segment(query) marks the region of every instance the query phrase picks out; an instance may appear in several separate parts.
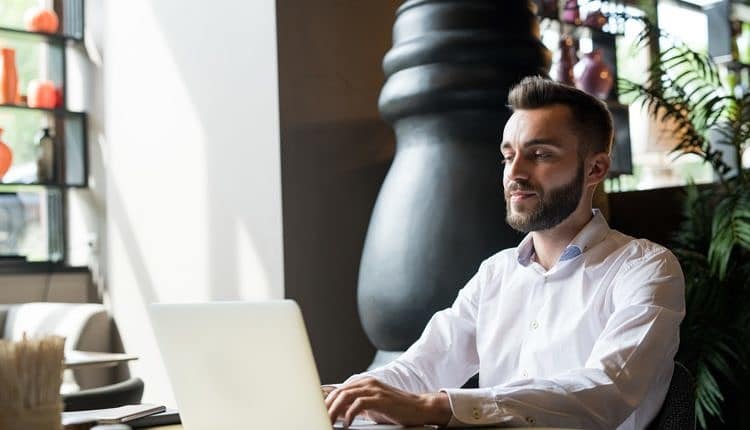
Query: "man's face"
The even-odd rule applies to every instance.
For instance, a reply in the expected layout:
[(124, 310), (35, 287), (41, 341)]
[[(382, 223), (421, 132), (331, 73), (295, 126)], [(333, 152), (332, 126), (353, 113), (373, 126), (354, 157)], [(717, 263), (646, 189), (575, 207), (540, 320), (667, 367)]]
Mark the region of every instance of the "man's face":
[(556, 226), (573, 213), (580, 202), (584, 186), (584, 167), (578, 156), (578, 138), (573, 132), (571, 114), (568, 108), (562, 104), (536, 109), (515, 111), (505, 126), (501, 148), (502, 156), (505, 162), (503, 180), (507, 210), (506, 220), (511, 227), (522, 232), (545, 230)]

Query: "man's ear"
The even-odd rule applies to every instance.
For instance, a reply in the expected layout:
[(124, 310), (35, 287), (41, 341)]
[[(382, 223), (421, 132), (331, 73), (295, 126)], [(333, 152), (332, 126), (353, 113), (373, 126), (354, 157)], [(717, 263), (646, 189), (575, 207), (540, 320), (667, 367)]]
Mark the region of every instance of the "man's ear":
[(599, 152), (589, 156), (586, 164), (587, 168), (585, 182), (586, 180), (586, 185), (595, 185), (604, 181), (607, 177), (611, 163), (611, 158), (606, 152)]

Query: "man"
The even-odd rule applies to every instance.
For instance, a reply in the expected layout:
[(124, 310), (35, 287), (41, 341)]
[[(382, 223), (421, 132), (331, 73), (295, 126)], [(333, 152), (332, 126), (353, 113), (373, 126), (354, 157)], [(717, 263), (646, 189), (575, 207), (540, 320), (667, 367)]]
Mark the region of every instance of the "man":
[[(602, 102), (574, 88), (537, 77), (523, 79), (508, 95), (513, 113), (505, 126), (501, 148), (508, 224), (528, 234), (516, 248), (504, 250), (484, 261), (475, 275), (459, 293), (452, 307), (434, 314), (420, 338), (401, 357), (386, 366), (349, 378), (343, 386), (324, 388), (330, 419), (343, 418), (347, 424), (360, 413), (376, 421), (411, 425), (434, 424), (452, 427), (485, 425), (623, 429), (643, 429), (657, 415), (669, 385), (679, 341), (679, 325), (684, 315), (684, 280), (678, 261), (667, 249), (646, 240), (637, 240), (609, 228), (600, 212), (591, 208), (595, 188), (607, 177), (613, 133), (611, 116)], [(479, 372), (479, 389), (460, 389), (467, 379)]]

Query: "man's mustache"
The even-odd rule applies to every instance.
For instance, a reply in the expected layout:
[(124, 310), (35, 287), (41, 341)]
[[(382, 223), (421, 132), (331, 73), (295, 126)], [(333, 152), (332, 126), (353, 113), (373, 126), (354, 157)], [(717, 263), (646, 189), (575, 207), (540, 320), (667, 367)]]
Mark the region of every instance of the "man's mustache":
[(531, 185), (530, 183), (522, 181), (513, 181), (508, 184), (504, 192), (507, 194), (514, 192), (537, 192), (536, 188)]

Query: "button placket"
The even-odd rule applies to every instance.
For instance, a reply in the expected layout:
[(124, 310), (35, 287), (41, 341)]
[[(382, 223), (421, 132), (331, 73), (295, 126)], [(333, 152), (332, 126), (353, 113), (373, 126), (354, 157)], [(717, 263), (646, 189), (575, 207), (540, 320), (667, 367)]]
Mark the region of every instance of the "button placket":
[[(542, 297), (537, 297), (537, 301), (541, 302), (536, 304), (536, 315), (528, 315), (532, 318), (528, 323), (526, 333), (523, 337), (521, 349), (521, 354), (519, 362), (527, 365), (534, 362), (532, 357), (525, 357), (524, 351), (527, 349), (527, 343), (533, 345), (540, 341), (539, 336), (536, 336), (534, 332), (538, 330), (541, 325), (539, 321), (540, 313), (543, 308), (547, 306), (548, 298), (547, 299), (548, 293), (546, 288), (547, 275), (543, 273), (541, 277), (536, 280), (536, 287), (535, 291)], [(520, 369), (520, 375), (524, 378), (530, 378), (530, 372), (528, 367)], [(530, 346), (531, 350), (535, 350), (533, 346)]]

